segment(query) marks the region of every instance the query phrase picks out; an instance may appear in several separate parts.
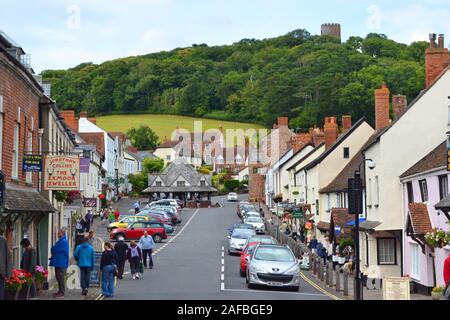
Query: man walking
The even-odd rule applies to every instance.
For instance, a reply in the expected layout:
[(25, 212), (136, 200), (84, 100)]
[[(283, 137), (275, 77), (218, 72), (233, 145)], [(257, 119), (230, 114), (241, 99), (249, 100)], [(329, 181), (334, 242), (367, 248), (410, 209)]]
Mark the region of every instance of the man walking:
[(134, 204), (134, 206), (135, 214), (139, 213), (140, 209), (140, 205), (138, 201)]
[(65, 289), (65, 279), (66, 271), (68, 267), (69, 259), (69, 247), (68, 242), (66, 236), (66, 231), (64, 227), (58, 231), (58, 239), (59, 239), (51, 249), (51, 255), (49, 267), (50, 266), (55, 268), (55, 275), (59, 288), (58, 292), (53, 295), (54, 298), (59, 299), (64, 299)]
[(143, 236), (140, 238), (139, 242), (139, 246), (142, 250), (142, 255), (144, 267), (147, 268), (147, 256), (149, 256), (149, 269), (153, 269), (152, 249), (154, 248), (154, 241), (152, 237), (153, 236), (149, 236), (147, 231), (145, 231)]
[(124, 242), (124, 237), (120, 236), (117, 243), (115, 244), (114, 249), (118, 256), (118, 277), (119, 279), (123, 279), (124, 268), (127, 257), (128, 245)]
[(5, 282), (6, 282), (5, 277), (7, 278), (11, 277), (12, 271), (12, 259), (11, 254), (8, 247), (6, 238), (1, 235), (0, 236), (0, 300), (4, 300), (4, 296)]
[(88, 292), (90, 281), (91, 272), (94, 268), (94, 263), (95, 259), (94, 254), (94, 250), (92, 246), (89, 242), (86, 236), (83, 243), (77, 247), (74, 253), (74, 257), (80, 269), (80, 282), (82, 290), (81, 294), (86, 296)]
[(36, 291), (36, 287), (34, 277), (36, 267), (37, 263), (37, 255), (36, 250), (32, 247), (30, 242), (28, 239), (24, 238), (20, 243), (24, 250), (23, 252), (21, 261), (20, 266), (21, 269), (26, 271), (32, 274), (33, 276), (32, 282), (30, 288), (30, 299), (36, 299), (37, 294)]
[(86, 232), (89, 232), (92, 225), (93, 216), (91, 212), (91, 210), (88, 210), (87, 214), (85, 216), (85, 226)]

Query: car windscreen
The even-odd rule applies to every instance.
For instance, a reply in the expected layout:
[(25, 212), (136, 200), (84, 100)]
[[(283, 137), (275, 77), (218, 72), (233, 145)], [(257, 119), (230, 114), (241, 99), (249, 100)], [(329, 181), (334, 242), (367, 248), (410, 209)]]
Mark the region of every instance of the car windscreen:
[(256, 233), (252, 230), (248, 229), (236, 229), (233, 231), (232, 238), (241, 239), (246, 239), (255, 234)]
[(250, 217), (245, 221), (248, 222), (261, 223), (263, 222), (261, 218), (254, 217)]
[(275, 239), (271, 237), (257, 236), (253, 236), (247, 241), (252, 242), (256, 242), (268, 244), (276, 244)]
[(234, 229), (253, 229), (253, 226), (250, 224), (236, 224), (234, 227)]
[(275, 261), (282, 262), (294, 262), (295, 258), (291, 252), (286, 248), (263, 247), (259, 247), (257, 251), (255, 252), (254, 257), (257, 260)]

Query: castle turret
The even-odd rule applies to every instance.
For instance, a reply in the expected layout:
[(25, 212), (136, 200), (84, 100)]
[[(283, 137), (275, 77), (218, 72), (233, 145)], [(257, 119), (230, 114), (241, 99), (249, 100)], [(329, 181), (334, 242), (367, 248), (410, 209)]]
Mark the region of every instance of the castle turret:
[(321, 25), (321, 35), (324, 36), (329, 36), (334, 37), (340, 40), (341, 42), (341, 25), (337, 23), (327, 23)]

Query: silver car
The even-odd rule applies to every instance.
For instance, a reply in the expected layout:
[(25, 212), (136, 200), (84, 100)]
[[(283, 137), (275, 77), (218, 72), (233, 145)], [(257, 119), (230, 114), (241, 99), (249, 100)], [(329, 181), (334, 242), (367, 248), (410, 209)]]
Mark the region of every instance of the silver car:
[(244, 219), (244, 223), (249, 224), (251, 224), (254, 228), (256, 233), (259, 234), (264, 234), (265, 232), (265, 225), (263, 220), (258, 216), (249, 216), (248, 218)]
[(299, 262), (294, 255), (289, 247), (280, 245), (264, 244), (259, 244), (255, 249), (249, 258), (246, 279), (249, 289), (256, 285), (263, 286), (288, 288), (297, 291), (299, 290), (300, 282), (300, 273)]
[(248, 238), (255, 235), (256, 234), (254, 230), (252, 229), (234, 229), (231, 235), (232, 236), (228, 236), (229, 240), (229, 243), (228, 252), (230, 255), (239, 253), (243, 250), (244, 246), (245, 245)]

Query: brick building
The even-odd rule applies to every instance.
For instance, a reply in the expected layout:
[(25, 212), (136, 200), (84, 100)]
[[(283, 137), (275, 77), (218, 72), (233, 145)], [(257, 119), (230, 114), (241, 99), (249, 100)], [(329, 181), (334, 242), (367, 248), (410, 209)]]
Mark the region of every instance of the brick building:
[(0, 32), (0, 168), (5, 177), (5, 186), (4, 201), (0, 218), (0, 231), (5, 234), (12, 253), (15, 268), (19, 265), (21, 253), (20, 244), (21, 238), (28, 237), (40, 254), (41, 248), (41, 238), (39, 232), (40, 220), (55, 210), (48, 200), (38, 192), (38, 173), (25, 172), (22, 167), (22, 161), (25, 154), (39, 154), (39, 108), (40, 100), (43, 96), (43, 89), (33, 76), (33, 70), (24, 62), (25, 52), (4, 34)]

